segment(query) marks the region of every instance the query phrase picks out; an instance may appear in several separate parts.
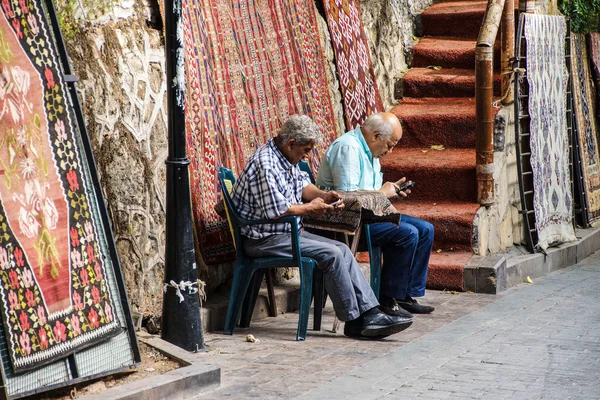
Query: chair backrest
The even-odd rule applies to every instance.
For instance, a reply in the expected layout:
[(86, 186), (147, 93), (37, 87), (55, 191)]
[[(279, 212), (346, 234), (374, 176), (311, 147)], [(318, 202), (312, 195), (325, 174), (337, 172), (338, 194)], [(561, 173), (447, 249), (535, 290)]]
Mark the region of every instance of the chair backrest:
[(234, 245), (237, 249), (241, 249), (241, 237), (239, 229), (240, 221), (240, 217), (233, 205), (231, 196), (233, 192), (233, 188), (235, 183), (235, 178), (232, 171), (224, 167), (221, 167), (218, 174), (222, 190), (225, 209), (231, 233), (234, 240)]
[(299, 165), (300, 170), (305, 172), (309, 174), (308, 175), (312, 184), (315, 184), (315, 179), (313, 174), (308, 163), (305, 161), (300, 161), (298, 165)]

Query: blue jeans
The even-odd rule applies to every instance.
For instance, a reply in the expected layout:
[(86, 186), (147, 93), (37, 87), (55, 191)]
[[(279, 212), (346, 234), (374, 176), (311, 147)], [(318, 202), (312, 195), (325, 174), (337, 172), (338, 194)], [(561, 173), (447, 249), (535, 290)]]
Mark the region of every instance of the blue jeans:
[(374, 246), (381, 246), (383, 255), (383, 263), (381, 279), (381, 295), (398, 299), (403, 299), (407, 297), (420, 297), (424, 295), (429, 262), (434, 236), (434, 226), (428, 222), (418, 218), (403, 214), (399, 226), (392, 223), (378, 223), (370, 225), (371, 239)]

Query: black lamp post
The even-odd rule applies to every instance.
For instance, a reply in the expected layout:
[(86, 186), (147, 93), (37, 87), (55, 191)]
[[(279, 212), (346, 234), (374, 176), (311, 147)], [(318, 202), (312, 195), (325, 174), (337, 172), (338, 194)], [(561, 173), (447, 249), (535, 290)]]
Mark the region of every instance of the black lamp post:
[(165, 29), (167, 90), (168, 108), (168, 158), (166, 162), (166, 241), (164, 282), (165, 286), (163, 301), (161, 337), (165, 340), (188, 351), (197, 351), (205, 347), (201, 322), (194, 248), (188, 168), (189, 162), (186, 155), (185, 120), (185, 83), (182, 0), (165, 0)]

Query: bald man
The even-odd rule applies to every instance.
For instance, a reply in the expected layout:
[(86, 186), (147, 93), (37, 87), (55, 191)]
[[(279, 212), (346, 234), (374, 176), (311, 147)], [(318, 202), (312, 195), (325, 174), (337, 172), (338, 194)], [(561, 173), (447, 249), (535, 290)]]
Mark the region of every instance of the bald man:
[[(433, 244), (434, 228), (428, 221), (403, 214), (400, 224), (386, 223), (370, 224), (371, 239), (374, 246), (381, 246), (383, 253), (383, 263), (381, 280), (380, 309), (388, 314), (409, 317), (413, 314), (427, 314), (433, 311), (434, 307), (421, 304), (414, 298), (424, 296), (429, 260)], [(403, 178), (395, 182), (383, 182), (379, 158), (391, 153), (394, 148), (402, 137), (402, 127), (397, 117), (391, 113), (378, 113), (370, 115), (363, 125), (343, 135), (332, 144), (322, 159), (316, 183), (318, 187), (344, 191), (365, 190), (380, 191), (390, 199), (398, 196), (405, 197), (411, 191), (402, 192), (399, 187), (407, 178)]]

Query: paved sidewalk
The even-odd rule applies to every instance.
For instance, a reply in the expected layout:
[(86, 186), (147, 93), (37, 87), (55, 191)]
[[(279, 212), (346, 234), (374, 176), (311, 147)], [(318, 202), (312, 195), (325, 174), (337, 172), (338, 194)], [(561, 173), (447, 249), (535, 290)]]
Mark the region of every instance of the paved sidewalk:
[[(236, 328), (232, 337), (216, 332), (206, 334), (205, 339), (211, 350), (207, 353), (198, 353), (193, 356), (197, 362), (218, 365), (222, 371), (221, 388), (197, 397), (201, 399), (246, 399), (250, 398), (269, 399), (284, 399), (296, 397), (346, 374), (371, 361), (379, 359), (408, 343), (496, 300), (498, 296), (467, 293), (455, 293), (436, 291), (428, 291), (423, 302), (435, 306), (436, 310), (432, 315), (416, 317), (412, 326), (405, 331), (380, 341), (366, 341), (347, 338), (343, 334), (343, 323), (338, 333), (330, 333), (333, 322), (333, 310), (330, 304), (324, 310), (322, 329), (319, 333), (309, 329), (307, 340), (303, 342), (295, 342), (295, 335), (298, 319), (298, 313), (289, 313), (253, 322), (248, 329)], [(247, 333), (259, 339), (260, 343), (250, 343), (245, 340)], [(310, 319), (309, 328), (313, 325)]]
[(302, 398), (313, 399), (445, 399), (600, 399), (600, 253), (596, 253), (577, 265), (539, 279), (532, 285), (520, 285), (510, 290), (499, 300), (414, 341), (389, 354), (305, 394)]
[[(416, 316), (414, 325), (407, 330), (381, 341), (364, 341), (345, 338), (342, 333), (329, 333), (334, 316), (330, 307), (326, 309), (322, 332), (310, 331), (306, 342), (294, 342), (297, 314), (286, 314), (253, 323), (250, 329), (237, 329), (232, 337), (214, 333), (205, 336), (212, 351), (196, 355), (207, 363), (216, 364), (222, 368), (222, 387), (197, 398), (202, 399), (283, 399), (299, 397), (309, 399), (438, 399), (443, 398), (466, 399), (600, 399), (600, 252), (575, 266), (538, 279), (532, 284), (522, 284), (496, 296), (466, 293), (454, 294), (429, 291), (424, 301), (437, 307), (431, 316)], [(245, 334), (253, 334), (261, 343), (245, 343)]]

